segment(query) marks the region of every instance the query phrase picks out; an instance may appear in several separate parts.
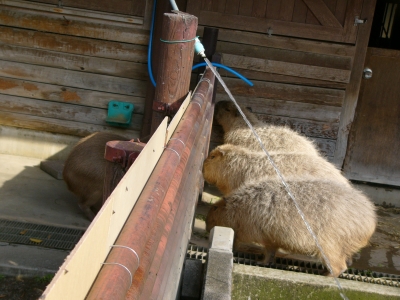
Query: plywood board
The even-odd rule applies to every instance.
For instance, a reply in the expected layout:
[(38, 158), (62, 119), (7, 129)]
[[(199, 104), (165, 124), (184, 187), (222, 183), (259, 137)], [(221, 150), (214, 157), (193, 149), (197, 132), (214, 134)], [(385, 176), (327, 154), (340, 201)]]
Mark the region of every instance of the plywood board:
[(168, 118), (166, 117), (148, 142), (128, 171), (111, 194), (107, 201), (113, 201), (113, 213), (110, 228), (110, 233), (108, 237), (108, 243), (113, 244), (118, 236), (122, 227), (124, 224), (141, 193), (160, 157), (164, 150), (167, 132), (167, 124)]
[[(79, 242), (69, 256), (43, 294), (41, 299), (56, 300), (84, 299), (98, 273), (110, 250), (110, 246), (114, 243), (123, 225), (159, 158), (163, 150), (165, 139), (167, 124), (167, 118), (165, 118), (156, 131), (138, 158), (110, 196)], [(142, 162), (139, 162), (139, 157)]]
[(183, 103), (181, 105), (178, 111), (173, 118), (168, 126), (167, 131), (167, 137), (166, 142), (167, 140), (168, 142), (172, 135), (181, 119), (189, 104), (191, 100), (191, 93), (189, 90), (189, 92)]

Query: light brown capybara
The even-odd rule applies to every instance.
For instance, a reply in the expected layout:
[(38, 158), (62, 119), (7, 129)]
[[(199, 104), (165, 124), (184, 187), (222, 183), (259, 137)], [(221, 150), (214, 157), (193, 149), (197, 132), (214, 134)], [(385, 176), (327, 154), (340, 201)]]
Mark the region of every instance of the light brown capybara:
[[(312, 155), (320, 155), (317, 149), (312, 141), (293, 130), (285, 126), (270, 125), (258, 120), (256, 116), (245, 108), (241, 107), (243, 112), (258, 134), (267, 151), (292, 152), (303, 152)], [(262, 151), (260, 144), (236, 107), (232, 101), (219, 101), (215, 106), (214, 119), (223, 127), (224, 133), (224, 143), (226, 143), (243, 146), (251, 149), (255, 151)]]
[(96, 132), (80, 140), (73, 148), (66, 160), (63, 172), (63, 178), (67, 185), (69, 190), (79, 197), (78, 204), (89, 220), (93, 220), (96, 214), (101, 207), (103, 202), (104, 179), (106, 166), (113, 163), (104, 159), (105, 147), (107, 142), (114, 140), (126, 141), (126, 138), (116, 134), (104, 132)]
[[(208, 232), (215, 226), (231, 227), (235, 233), (235, 247), (240, 243), (257, 243), (262, 245), (268, 250), (274, 252), (279, 248), (290, 253), (316, 256), (325, 264), (322, 258), (321, 253), (312, 236), (307, 229), (293, 202), (279, 180), (261, 180), (247, 182), (211, 207), (206, 220), (206, 228)], [(347, 268), (346, 261), (351, 261), (352, 255), (362, 248), (366, 246), (376, 227), (377, 219), (374, 206), (369, 199), (358, 190), (333, 181), (307, 179), (306, 181), (300, 180), (289, 181), (289, 186), (307, 221), (317, 237), (322, 248), (331, 265), (333, 271), (332, 275), (336, 277)]]
[[(264, 178), (277, 179), (278, 177), (275, 170), (264, 152), (258, 151), (259, 152), (252, 151), (245, 147), (228, 144), (224, 144), (217, 147), (210, 152), (203, 165), (203, 178), (210, 184), (215, 186), (225, 195), (237, 188), (246, 181), (255, 180), (262, 177)], [(270, 156), (285, 179), (296, 177), (298, 180), (305, 176), (312, 176), (317, 179), (328, 179), (337, 181), (347, 186), (351, 186), (349, 182), (334, 165), (330, 163), (322, 157), (305, 153), (292, 153), (270, 152)]]

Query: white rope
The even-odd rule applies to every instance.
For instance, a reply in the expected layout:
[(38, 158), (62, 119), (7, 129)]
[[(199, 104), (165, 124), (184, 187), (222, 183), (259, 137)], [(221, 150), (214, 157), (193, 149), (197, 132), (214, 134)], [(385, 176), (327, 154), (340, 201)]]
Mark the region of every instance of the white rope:
[[(244, 120), (248, 126), (252, 131), (260, 145), (281, 181), (285, 189), (292, 200), (307, 229), (313, 238), (323, 258), (330, 273), (333, 275), (333, 271), (329, 260), (326, 256), (319, 242), (317, 237), (311, 228), (305, 217), (304, 213), (302, 211), (290, 189), (283, 176), (279, 170), (270, 156), (259, 136), (239, 106), (228, 88), (225, 83), (222, 79), (219, 74), (209, 61), (208, 59), (204, 58), (204, 59), (208, 66), (213, 72), (218, 79), (230, 98), (233, 102), (237, 108)], [(332, 277), (334, 278), (339, 289), (339, 293), (344, 300), (348, 300), (340, 283), (336, 277)]]

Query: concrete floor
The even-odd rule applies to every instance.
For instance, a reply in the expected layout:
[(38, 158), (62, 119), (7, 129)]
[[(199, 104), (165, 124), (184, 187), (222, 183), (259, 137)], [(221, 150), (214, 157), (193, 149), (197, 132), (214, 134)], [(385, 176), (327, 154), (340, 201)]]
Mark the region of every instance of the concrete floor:
[(0, 154), (0, 219), (14, 220), (24, 222), (72, 228), (86, 229), (90, 223), (85, 217), (77, 205), (77, 199), (67, 188), (63, 180), (58, 180), (41, 170), (39, 166), (41, 161), (40, 159), (21, 156), (15, 156)]
[[(86, 229), (90, 223), (85, 217), (78, 207), (76, 197), (68, 191), (65, 183), (61, 180), (57, 180), (40, 169), (40, 159), (0, 154), (0, 219), (15, 220), (25, 222), (72, 228)], [(355, 255), (352, 268), (376, 271), (392, 274), (400, 274), (400, 208), (378, 206), (379, 223), (377, 230), (371, 240), (371, 245)], [(215, 203), (220, 196), (219, 192), (214, 188), (206, 185), (202, 199), (196, 210), (196, 217), (191, 240), (191, 244), (208, 247), (208, 234), (205, 230), (205, 218), (211, 203)], [(379, 190), (371, 197), (374, 202), (383, 204), (382, 190)], [(391, 203), (393, 199), (400, 199), (398, 191), (388, 190), (392, 198), (385, 199), (385, 203)], [(306, 257), (295, 256), (294, 258), (307, 260)], [(367, 187), (371, 190), (378, 190), (376, 187)], [(258, 247), (246, 249), (251, 252)]]

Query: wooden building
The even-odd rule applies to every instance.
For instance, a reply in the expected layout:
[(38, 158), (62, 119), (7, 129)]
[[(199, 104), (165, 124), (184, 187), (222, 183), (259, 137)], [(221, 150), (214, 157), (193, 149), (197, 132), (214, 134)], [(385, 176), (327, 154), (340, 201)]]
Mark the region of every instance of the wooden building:
[[(379, 2), (374, 27), (372, 27), (376, 0), (239, 0), (233, 1), (181, 0), (176, 3), (180, 9), (198, 17), (200, 38), (205, 27), (219, 27), (217, 50), (222, 55), (222, 63), (238, 71), (255, 84), (251, 87), (227, 72), (221, 71), (232, 93), (240, 103), (251, 109), (262, 120), (276, 124), (288, 125), (314, 140), (325, 155), (346, 173), (349, 179), (400, 186), (399, 144), (400, 94), (398, 83), (400, 58), (399, 50), (367, 47), (372, 31), (374, 41), (381, 40), (386, 48), (399, 48), (399, 1)], [(52, 0), (25, 1), (21, 0), (0, 0), (0, 120), (1, 140), (31, 140), (34, 146), (24, 150), (1, 142), (0, 151), (25, 154), (40, 145), (33, 143), (39, 139), (70, 146), (79, 138), (92, 132), (106, 130), (120, 133), (133, 138), (139, 137), (142, 126), (148, 116), (144, 117), (146, 93), (152, 95), (147, 72), (147, 49), (153, 1), (138, 0), (98, 1)], [(110, 126), (106, 121), (109, 100), (134, 103), (133, 122), (126, 130)], [(373, 70), (372, 79), (363, 79), (364, 70), (367, 66)], [(219, 87), (216, 100), (228, 99), (226, 93)], [(212, 142), (221, 142), (221, 133), (216, 128)], [(57, 152), (37, 151), (47, 157), (57, 157)], [(168, 11), (168, 5), (159, 0), (158, 9)], [(396, 42), (388, 46), (388, 39)], [(156, 30), (162, 27), (156, 23)]]

